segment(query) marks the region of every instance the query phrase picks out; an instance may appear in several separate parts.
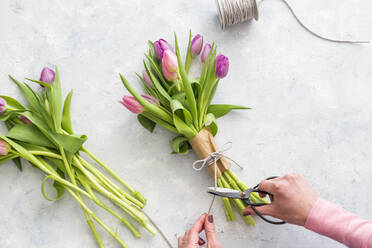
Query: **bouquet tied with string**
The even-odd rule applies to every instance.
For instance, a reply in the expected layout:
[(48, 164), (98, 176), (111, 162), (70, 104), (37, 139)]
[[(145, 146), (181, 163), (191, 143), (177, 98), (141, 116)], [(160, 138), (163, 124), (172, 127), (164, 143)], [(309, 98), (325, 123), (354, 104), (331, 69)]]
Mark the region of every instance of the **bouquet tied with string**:
[[(248, 187), (230, 170), (230, 163), (218, 148), (214, 138), (218, 130), (217, 119), (225, 115), (233, 109), (250, 109), (243, 106), (224, 104), (212, 104), (213, 97), (220, 81), (227, 75), (229, 67), (229, 61), (227, 57), (221, 54), (217, 55), (217, 48), (215, 44), (205, 44), (203, 50), (203, 37), (199, 34), (193, 37), (190, 31), (186, 55), (184, 64), (182, 60), (176, 34), (175, 35), (175, 50), (164, 38), (154, 42), (149, 41), (149, 50), (145, 55), (143, 75), (136, 74), (142, 82), (147, 94), (140, 94), (135, 91), (122, 74), (119, 74), (124, 85), (131, 95), (123, 97), (121, 102), (127, 109), (136, 114), (139, 122), (143, 127), (152, 132), (156, 125), (161, 126), (178, 135), (170, 141), (173, 152), (179, 154), (186, 154), (191, 148), (201, 160), (195, 162), (193, 166), (195, 170), (207, 169), (215, 181), (215, 186), (245, 191)], [(240, 216), (246, 207), (242, 200), (222, 198), (227, 220), (236, 220), (231, 204), (232, 202)], [(203, 64), (199, 78), (194, 78), (189, 75), (189, 70), (192, 62), (199, 54)], [(256, 225), (252, 217), (246, 216), (243, 220), (249, 225)], [(261, 201), (258, 195), (254, 195), (254, 201)]]

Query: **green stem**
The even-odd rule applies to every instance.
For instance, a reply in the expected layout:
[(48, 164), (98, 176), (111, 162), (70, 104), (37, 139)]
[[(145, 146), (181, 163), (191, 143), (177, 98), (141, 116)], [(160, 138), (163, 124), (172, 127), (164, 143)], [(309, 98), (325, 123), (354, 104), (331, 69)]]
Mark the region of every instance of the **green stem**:
[(88, 192), (93, 196), (94, 196), (94, 202), (101, 207), (107, 211), (111, 214), (116, 218), (120, 220), (124, 225), (128, 227), (128, 228), (136, 238), (139, 238), (141, 236), (137, 229), (129, 222), (125, 219), (127, 218), (121, 216), (116, 212), (110, 208), (96, 197), (96, 196), (89, 185), (90, 184), (87, 184), (85, 180), (80, 180), (81, 183), (87, 191)]
[(123, 190), (110, 181), (105, 175), (93, 166), (89, 164), (86, 160), (84, 160), (81, 156), (77, 155), (77, 157), (81, 163), (97, 177), (102, 183), (102, 184), (113, 192), (119, 197), (124, 197), (126, 198), (141, 208), (143, 208), (144, 204), (135, 198), (131, 195), (127, 193)]
[[(232, 199), (233, 202), (235, 206), (239, 212), (243, 217), (243, 219), (246, 223), (248, 225), (252, 224), (251, 225), (255, 226), (255, 222), (251, 216), (243, 216), (242, 214), (244, 209), (246, 208), (245, 205), (241, 199)], [(224, 172), (221, 178), (222, 185), (226, 188), (234, 188), (229, 185), (227, 178), (226, 180), (226, 175)]]
[[(224, 205), (225, 213), (227, 220), (235, 221), (236, 219), (235, 215), (231, 206), (229, 199), (225, 197), (221, 197), (222, 200)], [(220, 177), (217, 181), (218, 188), (219, 187), (223, 187)]]
[(65, 188), (80, 205), (88, 214), (92, 216), (92, 218), (108, 232), (122, 247), (127, 248), (129, 247), (120, 239), (116, 233), (115, 233), (106, 225), (95, 215), (93, 211), (88, 208), (76, 195), (70, 188)]
[(110, 168), (92, 153), (89, 150), (82, 146), (81, 150), (88, 155), (105, 169), (117, 180), (124, 186), (139, 200), (144, 204), (146, 203), (146, 199), (142, 196), (142, 194), (134, 189), (127, 183), (118, 175)]

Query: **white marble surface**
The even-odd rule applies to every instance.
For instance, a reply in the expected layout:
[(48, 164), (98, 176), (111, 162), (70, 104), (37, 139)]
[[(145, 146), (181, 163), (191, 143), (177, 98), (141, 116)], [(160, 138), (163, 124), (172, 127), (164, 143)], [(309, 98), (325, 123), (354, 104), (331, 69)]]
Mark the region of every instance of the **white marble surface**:
[[(212, 182), (206, 172), (199, 173), (191, 170), (191, 163), (197, 158), (193, 154), (178, 156), (170, 154), (168, 141), (173, 135), (158, 127), (152, 135), (137, 123), (135, 117), (116, 102), (125, 92), (117, 73), (124, 72), (132, 82), (137, 83), (133, 72), (142, 70), (141, 59), (148, 39), (172, 38), (172, 31), (177, 30), (183, 45), (189, 28), (204, 35), (207, 41), (216, 41), (221, 51), (231, 59), (230, 74), (221, 83), (214, 102), (243, 104), (255, 108), (250, 111), (233, 113), (219, 121), (218, 144), (233, 141), (233, 149), (229, 154), (246, 167), (244, 171), (235, 170), (249, 185), (253, 185), (265, 177), (292, 172), (304, 174), (320, 195), (366, 218), (372, 219), (372, 200), (370, 195), (372, 166), (372, 90), (371, 45), (339, 45), (318, 40), (300, 28), (281, 1), (267, 0), (260, 7), (260, 21), (236, 26), (224, 32), (220, 30), (213, 0), (199, 1), (157, 1), (19, 0), (1, 0), (0, 5), (0, 93), (20, 97), (18, 90), (7, 78), (8, 72), (20, 79), (27, 76), (37, 78), (44, 64), (59, 66), (65, 93), (73, 87), (75, 92), (72, 110), (75, 129), (89, 136), (87, 145), (115, 169), (119, 174), (142, 192), (148, 199), (147, 210), (176, 246), (176, 236), (183, 233), (199, 215), (207, 210), (211, 198), (204, 191)], [(44, 176), (37, 170), (26, 165), (22, 174), (10, 162), (0, 166), (0, 248), (37, 247), (95, 247), (95, 242), (77, 204), (67, 195), (58, 203), (51, 203), (42, 198), (39, 185)], [(360, 0), (291, 0), (293, 7), (308, 25), (323, 34), (339, 38), (372, 39), (372, 2)], [(225, 222), (222, 205), (219, 201), (213, 209), (220, 239), (225, 247), (343, 247), (335, 242), (299, 227), (288, 225), (279, 227), (269, 225), (258, 220), (255, 228), (245, 226), (241, 219), (234, 223)], [(126, 229), (105, 217), (131, 247), (166, 247), (159, 236), (153, 237), (145, 233), (140, 240), (134, 240)], [(105, 244), (109, 247), (119, 247), (108, 235), (101, 231)]]

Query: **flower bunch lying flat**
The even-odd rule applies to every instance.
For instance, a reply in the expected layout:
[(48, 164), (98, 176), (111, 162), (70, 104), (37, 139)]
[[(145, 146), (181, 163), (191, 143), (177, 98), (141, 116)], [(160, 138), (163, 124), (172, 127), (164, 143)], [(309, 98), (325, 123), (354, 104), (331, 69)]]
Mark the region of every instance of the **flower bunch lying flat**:
[[(5, 124), (9, 131), (6, 136), (0, 135), (0, 164), (12, 159), (21, 170), (21, 158), (24, 158), (34, 166), (44, 172), (46, 176), (42, 183), (42, 194), (48, 200), (52, 201), (59, 200), (66, 191), (75, 199), (82, 209), (88, 224), (99, 246), (104, 248), (95, 225), (97, 224), (105, 230), (123, 247), (127, 247), (117, 234), (98, 217), (86, 204), (87, 199), (106, 210), (126, 226), (136, 238), (141, 236), (133, 222), (136, 222), (155, 235), (153, 227), (149, 225), (147, 217), (141, 210), (146, 201), (144, 197), (130, 186), (111, 169), (82, 145), (88, 138), (84, 135), (76, 135), (73, 131), (70, 115), (70, 106), (72, 95), (72, 90), (63, 102), (60, 81), (58, 72), (46, 67), (42, 72), (40, 80), (26, 79), (32, 82), (36, 82), (42, 86), (41, 92), (37, 93), (28, 84), (20, 82), (10, 76), (14, 83), (19, 87), (28, 103), (27, 108), (13, 98), (6, 96), (0, 96), (0, 118)], [(53, 185), (58, 193), (57, 197), (52, 198), (46, 194), (45, 187), (46, 180), (54, 180)], [(100, 168), (89, 162), (84, 158), (83, 154), (87, 155), (97, 163)], [(107, 202), (114, 204), (120, 212), (108, 206)], [(113, 181), (110, 176), (127, 189), (125, 190)]]
[[(223, 116), (233, 109), (248, 109), (247, 107), (225, 104), (211, 104), (214, 95), (220, 80), (227, 75), (229, 67), (229, 61), (227, 57), (221, 54), (217, 55), (215, 44), (205, 44), (203, 49), (203, 37), (198, 34), (191, 39), (191, 30), (184, 64), (181, 58), (176, 34), (175, 37), (175, 51), (166, 40), (161, 39), (153, 43), (149, 42), (149, 51), (145, 56), (143, 76), (137, 75), (143, 83), (147, 95), (139, 95), (121, 74), (121, 80), (132, 96), (124, 96), (121, 102), (127, 109), (138, 115), (138, 121), (147, 129), (152, 132), (155, 126), (159, 125), (179, 135), (170, 141), (174, 153), (185, 154), (191, 147), (200, 159), (205, 159), (212, 153), (218, 151), (214, 138), (218, 131), (216, 119)], [(217, 183), (219, 187), (231, 188), (245, 191), (247, 187), (230, 169), (230, 165), (223, 156), (216, 162), (217, 168), (213, 163), (206, 167), (213, 177), (217, 175)], [(244, 202), (239, 199), (230, 200), (226, 198), (222, 198), (227, 219), (232, 220), (236, 219), (231, 206), (231, 201), (241, 215), (245, 207)], [(192, 62), (200, 53), (203, 64), (199, 78), (192, 78), (189, 74), (189, 69)], [(246, 223), (254, 225), (255, 223), (251, 216), (243, 217)], [(253, 195), (255, 201), (261, 201), (258, 195)]]

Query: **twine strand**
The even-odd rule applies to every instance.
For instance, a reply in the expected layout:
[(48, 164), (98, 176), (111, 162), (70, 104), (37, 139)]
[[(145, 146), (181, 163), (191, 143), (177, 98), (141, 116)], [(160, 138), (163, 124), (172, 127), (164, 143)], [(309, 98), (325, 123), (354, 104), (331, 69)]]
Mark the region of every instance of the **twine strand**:
[[(225, 155), (224, 153), (232, 148), (232, 142), (228, 142), (223, 145), (221, 150), (214, 152), (210, 153), (206, 158), (200, 160), (196, 160), (192, 165), (192, 166), (195, 171), (199, 171), (206, 167), (206, 166), (210, 166), (214, 164), (214, 187), (217, 188), (217, 161), (223, 157), (229, 160), (239, 167), (240, 169), (244, 169), (244, 168), (231, 158)], [(215, 199), (215, 195), (214, 194), (207, 213), (209, 215), (214, 203)]]
[[(244, 22), (252, 19), (253, 18), (258, 20), (258, 10), (256, 0), (216, 0), (219, 12), (219, 16), (222, 29), (235, 24)], [(298, 24), (303, 28), (309, 33), (314, 36), (320, 39), (331, 42), (342, 43), (356, 44), (357, 43), (368, 43), (371, 41), (367, 41), (357, 40), (355, 41), (351, 40), (341, 40), (328, 38), (318, 34), (305, 25), (296, 14), (293, 9), (287, 1), (288, 0), (281, 0), (288, 8)]]

